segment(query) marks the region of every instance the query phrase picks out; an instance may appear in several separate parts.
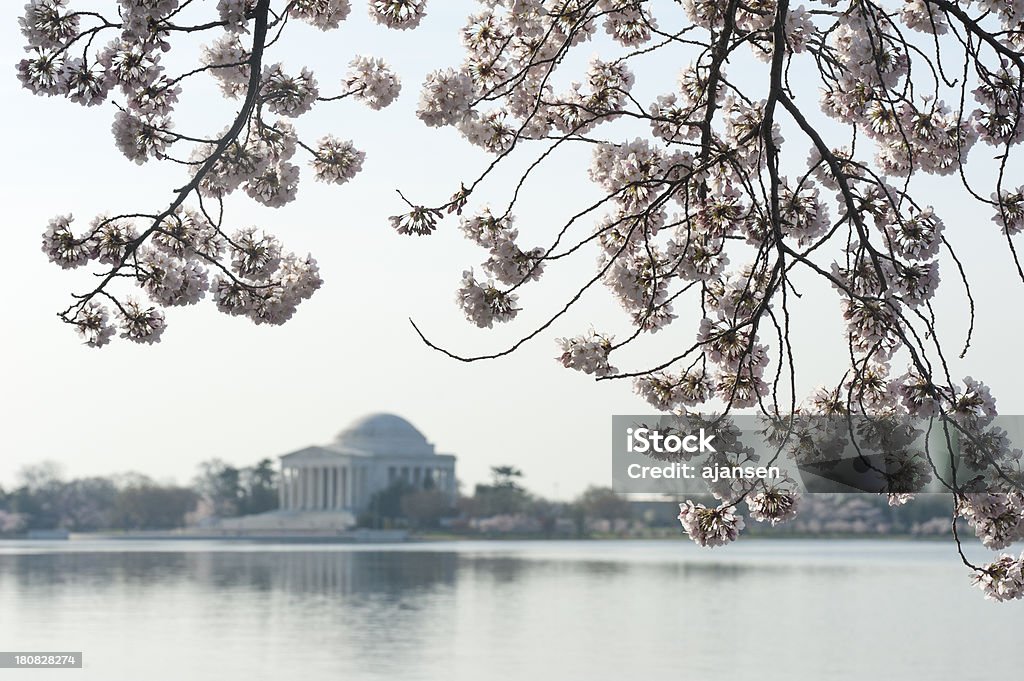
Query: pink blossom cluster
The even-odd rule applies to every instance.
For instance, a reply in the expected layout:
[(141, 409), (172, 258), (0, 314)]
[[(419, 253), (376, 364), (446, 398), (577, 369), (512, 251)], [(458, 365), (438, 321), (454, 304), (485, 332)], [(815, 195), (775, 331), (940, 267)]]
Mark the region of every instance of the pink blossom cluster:
[[(100, 216), (84, 231), (72, 232), (70, 215), (53, 218), (43, 234), (43, 251), (62, 269), (98, 264), (99, 287), (80, 295), (62, 315), (94, 348), (108, 343), (115, 324), (127, 339), (148, 343), (158, 341), (166, 325), (162, 308), (195, 304), (209, 292), (220, 310), (261, 323), (282, 324), (321, 284), (315, 259), (284, 253), (275, 237), (252, 230), (233, 230), (226, 226), (222, 199), (239, 189), (261, 205), (278, 208), (296, 200), (301, 173), (296, 153), (306, 153), (317, 180), (334, 184), (348, 183), (362, 170), (365, 155), (351, 143), (328, 134), (315, 143), (303, 142), (294, 122), (322, 102), (350, 97), (376, 110), (390, 105), (400, 93), (400, 81), (381, 58), (355, 56), (336, 96), (324, 95), (315, 75), (306, 67), (295, 70), (267, 58), (288, 18), (301, 20), (325, 31), (337, 28), (350, 15), (350, 0), (292, 0), (284, 14), (273, 11), (268, 0), (219, 0), (208, 5), (206, 19), (194, 15), (200, 4), (167, 0), (117, 0), (112, 15), (77, 7), (72, 0), (29, 0), (19, 22), (29, 55), (16, 66), (24, 87), (39, 95), (62, 96), (88, 107), (114, 99), (113, 137), (116, 147), (134, 164), (169, 160), (187, 169), (188, 179), (168, 208), (151, 212), (132, 210), (116, 217)], [(241, 101), (239, 117), (219, 131), (177, 131), (174, 119), (183, 84), (204, 74), (213, 77), (226, 97)], [(425, 2), (369, 2), (370, 14), (391, 28), (409, 28), (423, 17)], [(166, 56), (180, 39), (192, 33), (205, 37), (197, 67), (173, 73)], [(113, 289), (124, 280), (134, 281), (150, 302), (145, 303)]]

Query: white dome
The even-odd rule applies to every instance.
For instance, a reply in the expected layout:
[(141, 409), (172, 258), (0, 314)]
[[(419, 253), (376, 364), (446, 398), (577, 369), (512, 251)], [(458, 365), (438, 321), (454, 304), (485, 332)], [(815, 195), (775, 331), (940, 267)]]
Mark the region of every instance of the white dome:
[(362, 417), (343, 430), (336, 438), (335, 447), (346, 450), (354, 450), (364, 454), (389, 456), (434, 455), (434, 449), (421, 432), (405, 419), (394, 414), (378, 413)]

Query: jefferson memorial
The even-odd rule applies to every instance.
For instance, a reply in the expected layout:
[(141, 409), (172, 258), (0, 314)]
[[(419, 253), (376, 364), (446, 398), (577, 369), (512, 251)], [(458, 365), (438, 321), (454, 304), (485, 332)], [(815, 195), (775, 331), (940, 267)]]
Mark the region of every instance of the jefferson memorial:
[(448, 454), (439, 454), (422, 433), (404, 418), (391, 414), (378, 413), (362, 417), (341, 432), (332, 443), (320, 446), (310, 446), (281, 456), (281, 473), (279, 487), (279, 506), (282, 511), (327, 511), (346, 510), (356, 514), (367, 509), (372, 495), (402, 481), (415, 488), (440, 490), (455, 501), (455, 456)]
[(220, 529), (246, 531), (273, 530), (301, 531), (306, 530), (343, 530), (354, 525), (359, 514), (368, 509), (373, 495), (401, 481), (414, 488), (440, 490), (454, 504), (456, 498), (455, 455), (436, 453), (435, 448), (421, 432), (405, 419), (394, 414), (378, 413), (362, 417), (340, 432), (332, 443), (309, 446), (281, 456), (281, 469), (279, 479), (279, 510), (252, 516), (222, 519), (217, 525)]

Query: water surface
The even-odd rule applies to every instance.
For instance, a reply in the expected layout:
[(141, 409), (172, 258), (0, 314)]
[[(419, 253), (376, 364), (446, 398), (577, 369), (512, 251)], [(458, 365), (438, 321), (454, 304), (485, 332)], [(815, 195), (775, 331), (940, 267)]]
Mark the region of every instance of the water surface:
[(0, 671), (2, 678), (126, 681), (285, 680), (585, 680), (621, 679), (883, 681), (1021, 678), (1024, 667), (1024, 603), (994, 604), (982, 599), (949, 544), (943, 542), (750, 540), (716, 550), (701, 550), (687, 542), (460, 542), (393, 545), (267, 544), (232, 542), (0, 542), (0, 650), (83, 650), (85, 670)]

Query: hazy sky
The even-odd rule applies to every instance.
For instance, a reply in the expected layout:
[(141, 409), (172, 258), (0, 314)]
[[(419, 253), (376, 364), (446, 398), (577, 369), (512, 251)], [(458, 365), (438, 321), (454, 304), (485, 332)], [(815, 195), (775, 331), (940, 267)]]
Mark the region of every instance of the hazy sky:
[[(39, 237), (51, 216), (73, 212), (80, 224), (103, 212), (155, 211), (164, 207), (183, 178), (178, 169), (161, 164), (133, 165), (116, 150), (110, 131), (112, 104), (87, 109), (63, 100), (36, 97), (19, 87), (12, 65), (22, 57), (17, 22), (22, 3), (4, 3), (0, 12), (2, 127), (8, 134), (0, 177), (5, 212), (6, 260), (0, 272), (5, 308), (0, 374), (0, 485), (11, 485), (20, 467), (47, 459), (60, 462), (70, 476), (136, 471), (161, 479), (189, 480), (200, 461), (217, 456), (240, 466), (330, 440), (355, 417), (377, 410), (398, 413), (413, 422), (442, 451), (458, 455), (458, 475), (468, 487), (486, 478), (489, 465), (512, 463), (525, 470), (527, 487), (547, 496), (570, 497), (590, 484), (609, 484), (611, 414), (649, 412), (627, 381), (596, 382), (557, 365), (555, 337), (580, 333), (591, 326), (625, 335), (625, 316), (603, 288), (594, 290), (576, 310), (510, 358), (468, 365), (450, 360), (422, 346), (406, 319), (413, 317), (429, 335), (457, 352), (469, 354), (500, 350), (562, 305), (558, 297), (594, 271), (590, 251), (523, 291), (521, 317), (510, 328), (480, 331), (466, 322), (453, 302), (461, 271), (484, 261), (486, 253), (464, 239), (451, 219), (429, 238), (400, 237), (387, 225), (387, 216), (402, 209), (395, 188), (414, 199), (438, 204), (482, 168), (486, 158), (453, 132), (426, 128), (413, 114), (424, 73), (458, 63), (462, 55), (456, 32), (476, 3), (463, 0), (434, 1), (420, 31), (391, 33), (366, 19), (363, 0), (354, 0), (354, 12), (340, 30), (326, 34), (298, 25), (270, 58), (290, 68), (313, 67), (323, 94), (334, 93), (352, 55), (384, 56), (403, 78), (403, 95), (390, 109), (375, 113), (354, 102), (323, 104), (296, 125), (305, 141), (332, 132), (368, 153), (363, 172), (344, 187), (316, 184), (305, 166), (297, 200), (283, 209), (266, 209), (239, 193), (228, 202), (227, 225), (263, 227), (280, 237), (287, 249), (316, 256), (326, 285), (282, 328), (266, 328), (220, 314), (210, 302), (168, 312), (168, 328), (158, 346), (140, 347), (119, 339), (103, 350), (89, 350), (54, 316), (91, 277), (85, 270), (67, 273), (45, 261)], [(937, 182), (921, 186), (946, 219), (948, 237), (963, 250), (981, 313), (973, 352), (964, 363), (951, 358), (954, 376), (973, 375), (991, 384), (1004, 415), (1024, 411), (1018, 348), (1023, 328), (1019, 300), (1024, 284), (1013, 283), (1011, 264), (994, 223), (947, 184)], [(562, 221), (595, 193), (585, 174), (590, 155), (580, 150), (552, 163), (531, 186), (518, 221), (524, 245), (543, 244)], [(838, 307), (812, 291), (805, 297), (795, 328), (801, 388), (835, 381), (844, 353)], [(225, 127), (234, 113), (209, 78), (187, 83), (176, 128), (181, 132), (213, 133)], [(698, 312), (679, 305), (680, 323), (616, 363), (622, 369), (639, 368), (691, 343)], [(942, 326), (953, 343), (962, 340), (963, 296), (946, 268), (940, 308), (955, 323)], [(680, 61), (637, 76), (641, 93), (671, 91)], [(513, 176), (506, 172), (491, 187), (496, 203)]]

